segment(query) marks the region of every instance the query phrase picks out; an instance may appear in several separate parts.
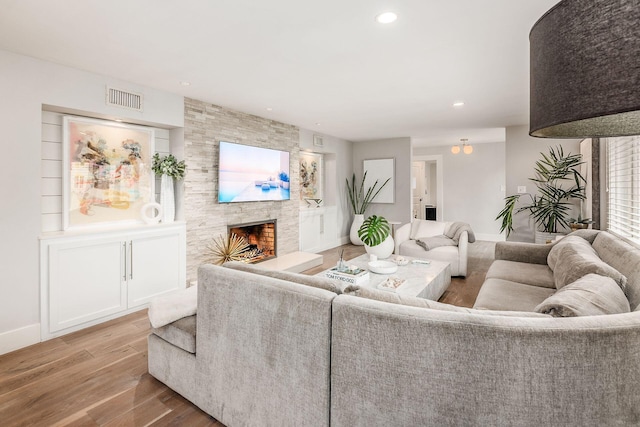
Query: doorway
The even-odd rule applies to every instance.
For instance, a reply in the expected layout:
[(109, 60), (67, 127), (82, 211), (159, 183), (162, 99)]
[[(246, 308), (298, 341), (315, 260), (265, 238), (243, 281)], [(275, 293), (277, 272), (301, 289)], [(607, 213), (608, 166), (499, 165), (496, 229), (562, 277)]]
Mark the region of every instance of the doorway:
[(442, 221), (444, 204), (443, 203), (443, 184), (442, 155), (435, 155), (433, 156), (414, 156), (412, 164), (412, 177), (411, 181), (412, 193), (412, 217), (419, 219), (428, 219)]

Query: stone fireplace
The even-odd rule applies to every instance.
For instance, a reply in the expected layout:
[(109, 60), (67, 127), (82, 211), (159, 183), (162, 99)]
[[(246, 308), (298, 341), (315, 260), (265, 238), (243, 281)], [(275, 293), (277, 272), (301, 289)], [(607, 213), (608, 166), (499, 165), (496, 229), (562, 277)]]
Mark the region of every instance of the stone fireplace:
[(249, 250), (257, 252), (251, 259), (251, 262), (258, 262), (277, 257), (276, 219), (269, 219), (269, 220), (230, 225), (227, 226), (228, 231), (228, 235), (234, 234), (245, 239), (250, 246)]

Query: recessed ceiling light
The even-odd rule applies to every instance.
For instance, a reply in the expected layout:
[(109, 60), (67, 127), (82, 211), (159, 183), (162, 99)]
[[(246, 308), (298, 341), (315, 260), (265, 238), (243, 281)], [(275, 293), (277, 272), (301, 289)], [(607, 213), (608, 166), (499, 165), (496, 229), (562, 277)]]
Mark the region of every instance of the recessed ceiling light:
[(384, 12), (379, 14), (375, 17), (377, 23), (386, 24), (396, 21), (398, 15), (393, 12)]
[(270, 107), (267, 107), (266, 109), (267, 111), (271, 111), (274, 109)]
[(462, 107), (466, 104), (465, 103), (461, 101), (456, 101), (458, 102), (454, 102), (453, 105), (455, 107)]
[(191, 84), (190, 82), (186, 81), (182, 81), (181, 80), (180, 85), (185, 86), (190, 86)]
[(315, 124), (316, 126), (320, 126), (322, 124), (320, 122), (316, 122)]

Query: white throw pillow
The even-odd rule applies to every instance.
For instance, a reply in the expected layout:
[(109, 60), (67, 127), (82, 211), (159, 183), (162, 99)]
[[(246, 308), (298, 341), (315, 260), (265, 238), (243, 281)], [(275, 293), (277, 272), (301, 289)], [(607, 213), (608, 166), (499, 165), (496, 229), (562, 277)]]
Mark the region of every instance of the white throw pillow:
[(411, 229), (410, 238), (414, 240), (421, 237), (430, 237), (434, 236), (443, 235), (445, 230), (448, 223), (444, 222), (414, 219), (412, 223)]

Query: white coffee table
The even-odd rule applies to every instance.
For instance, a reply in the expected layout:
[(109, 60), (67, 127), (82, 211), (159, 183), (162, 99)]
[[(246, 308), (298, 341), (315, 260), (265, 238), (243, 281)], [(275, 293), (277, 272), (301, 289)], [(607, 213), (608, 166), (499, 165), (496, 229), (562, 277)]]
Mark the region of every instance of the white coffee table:
[[(377, 274), (370, 271), (368, 267), (369, 257), (367, 253), (356, 258), (346, 261), (346, 265), (354, 265), (358, 267), (369, 271), (369, 281), (359, 286), (365, 286), (378, 289), (378, 285), (390, 277), (398, 278), (406, 281), (394, 291), (401, 295), (414, 296), (436, 301), (440, 298), (451, 282), (451, 273), (450, 264), (446, 262), (436, 261), (429, 261), (429, 264), (416, 263), (412, 263), (416, 258), (404, 256), (402, 257), (410, 261), (407, 265), (399, 266), (397, 272), (390, 274)], [(391, 261), (396, 258), (394, 254), (386, 261)], [(318, 276), (324, 276), (325, 272), (318, 273)]]

